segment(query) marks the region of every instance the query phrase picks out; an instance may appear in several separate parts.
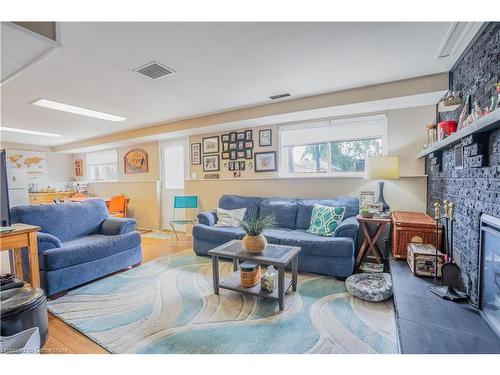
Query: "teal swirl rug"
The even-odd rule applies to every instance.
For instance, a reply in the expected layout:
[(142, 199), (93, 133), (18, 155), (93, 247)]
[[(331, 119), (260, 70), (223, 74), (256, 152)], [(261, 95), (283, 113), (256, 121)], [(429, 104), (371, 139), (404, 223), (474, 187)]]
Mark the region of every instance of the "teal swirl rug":
[[(299, 274), (298, 292), (288, 292), (285, 301), (285, 310), (280, 313), (276, 301), (258, 298), (222, 289), (219, 297), (213, 294), (211, 262), (209, 258), (196, 256), (189, 250), (160, 258), (133, 269), (100, 280), (71, 291), (65, 296), (49, 302), (49, 311), (112, 353), (209, 353), (392, 353), (396, 353), (394, 309), (391, 299), (382, 303), (370, 303), (349, 296), (342, 282), (333, 278), (309, 274)], [(220, 264), (221, 275), (231, 273), (232, 262), (224, 262)]]

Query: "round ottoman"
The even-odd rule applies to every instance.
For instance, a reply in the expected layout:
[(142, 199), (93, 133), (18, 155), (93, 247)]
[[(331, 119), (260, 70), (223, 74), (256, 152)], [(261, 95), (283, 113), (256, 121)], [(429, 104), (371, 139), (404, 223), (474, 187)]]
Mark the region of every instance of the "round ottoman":
[(359, 274), (352, 275), (346, 279), (346, 289), (350, 294), (363, 300), (374, 302), (379, 302), (387, 299), (392, 296), (392, 285), (391, 278), (389, 273), (361, 273)]

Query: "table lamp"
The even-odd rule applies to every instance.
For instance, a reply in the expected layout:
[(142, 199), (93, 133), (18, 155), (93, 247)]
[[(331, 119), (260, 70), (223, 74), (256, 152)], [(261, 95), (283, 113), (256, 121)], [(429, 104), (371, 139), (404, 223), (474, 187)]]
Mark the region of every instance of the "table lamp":
[(399, 179), (399, 157), (395, 156), (378, 156), (376, 157), (369, 157), (367, 160), (365, 170), (365, 178), (378, 179), (379, 189), (379, 196), (376, 202), (377, 204), (381, 204), (383, 208), (383, 211), (389, 211), (389, 206), (385, 200), (383, 192), (384, 184), (383, 180), (390, 179)]

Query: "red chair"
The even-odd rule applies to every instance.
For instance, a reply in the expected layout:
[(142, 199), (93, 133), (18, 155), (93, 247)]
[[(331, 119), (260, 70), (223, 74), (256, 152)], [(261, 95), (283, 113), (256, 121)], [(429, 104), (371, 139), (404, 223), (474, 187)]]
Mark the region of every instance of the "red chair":
[(123, 195), (118, 195), (113, 197), (112, 197), (108, 205), (108, 210), (111, 216), (125, 218), (127, 214), (127, 198)]

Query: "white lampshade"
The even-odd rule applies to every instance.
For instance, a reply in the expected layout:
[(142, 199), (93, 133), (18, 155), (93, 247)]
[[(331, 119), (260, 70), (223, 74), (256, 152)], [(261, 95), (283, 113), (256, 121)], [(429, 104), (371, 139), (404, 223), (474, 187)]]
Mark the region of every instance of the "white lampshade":
[(378, 156), (376, 157), (369, 157), (366, 162), (365, 169), (365, 178), (374, 179), (399, 179), (399, 157), (395, 156)]

